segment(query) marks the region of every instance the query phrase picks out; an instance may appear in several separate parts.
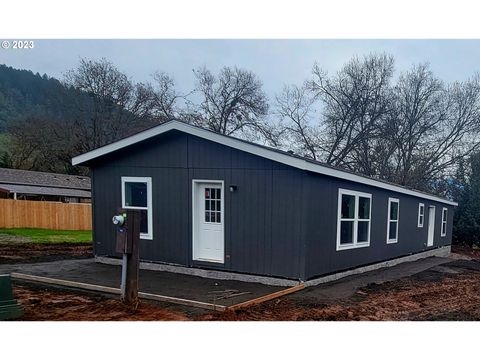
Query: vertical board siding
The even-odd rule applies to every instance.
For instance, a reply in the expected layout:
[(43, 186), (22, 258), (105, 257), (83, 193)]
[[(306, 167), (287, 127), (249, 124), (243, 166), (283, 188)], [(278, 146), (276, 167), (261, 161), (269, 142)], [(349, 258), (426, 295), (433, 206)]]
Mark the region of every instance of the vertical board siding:
[[(307, 228), (305, 236), (307, 240), (306, 279), (351, 268), (395, 258), (451, 244), (451, 237), (453, 214), (453, 207), (448, 205), (382, 189), (316, 174), (310, 173), (307, 177), (305, 182), (308, 193), (308, 207), (306, 223)], [(372, 194), (371, 211), (371, 227), (370, 246), (336, 251), (337, 232), (338, 194), (339, 188), (368, 193)], [(386, 244), (387, 235), (388, 197), (399, 198), (399, 218), (398, 243)], [(428, 208), (431, 204), (436, 206), (434, 240), (433, 247), (427, 247), (428, 217)], [(447, 237), (440, 237), (440, 231), (441, 214), (438, 210), (444, 207), (448, 207)], [(423, 227), (417, 227), (418, 206), (420, 202), (425, 204), (425, 219)]]
[(236, 185), (238, 189), (231, 196), (229, 220), (232, 230), (230, 235), (231, 247), (231, 255), (232, 269), (242, 272), (261, 273), (270, 273), (271, 269), (267, 267), (270, 256), (270, 252), (265, 250), (270, 247), (270, 239), (266, 233), (266, 229), (271, 228), (271, 218), (267, 216), (267, 212), (270, 208), (267, 198), (268, 185), (273, 177), (271, 170), (244, 170), (236, 169), (232, 171), (232, 183)]
[[(140, 255), (143, 260), (240, 272), (298, 279), (305, 279), (427, 250), (428, 205), (436, 205), (436, 222), (433, 248), (450, 244), (453, 214), (453, 207), (449, 205), (447, 237), (440, 237), (441, 210), (445, 205), (422, 199), (344, 180), (304, 171), (203, 139), (177, 131), (173, 131), (97, 159), (92, 164), (95, 251), (97, 255), (118, 256), (115, 252), (115, 229), (110, 220), (121, 205), (121, 176), (152, 177), (153, 221), (153, 240), (141, 240)], [(192, 181), (194, 180), (224, 180), (224, 205), (225, 263), (220, 265), (192, 261)], [(339, 187), (372, 194), (371, 231), (370, 247), (336, 251), (337, 212)], [(386, 244), (388, 196), (400, 199), (399, 244)], [(425, 203), (425, 226), (417, 229), (418, 202)], [(229, 192), (229, 185), (237, 185), (237, 191)]]
[[(93, 179), (95, 228), (94, 239), (97, 255), (118, 256), (115, 252), (115, 229), (111, 222), (111, 218), (121, 204), (121, 176), (152, 177), (153, 221), (153, 240), (141, 240), (140, 255), (143, 260), (185, 265), (216, 268), (247, 273), (299, 278), (301, 272), (299, 268), (300, 240), (299, 232), (301, 213), (300, 198), (296, 192), (301, 181), (302, 172), (272, 161), (192, 136), (177, 132), (170, 134), (164, 134), (153, 140), (115, 153), (98, 160), (92, 166)], [(224, 180), (225, 261), (223, 265), (216, 264), (196, 263), (192, 259), (192, 184), (194, 180)], [(237, 185), (237, 191), (230, 193), (229, 185)], [(295, 215), (291, 216), (293, 206), (299, 206)]]
[[(282, 170), (274, 172), (272, 187), (272, 221), (273, 225), (272, 229), (271, 248), (270, 252), (272, 273), (286, 277), (290, 277), (299, 271), (299, 261), (301, 240), (301, 224), (303, 213), (302, 198), (301, 194), (303, 173), (293, 169), (291, 170)], [(296, 277), (300, 277), (299, 273)]]
[(143, 260), (182, 264), (187, 263), (187, 238), (189, 234), (187, 205), (188, 201), (188, 173), (187, 169), (169, 168), (140, 168), (129, 166), (127, 167), (98, 167), (94, 169), (96, 199), (95, 204), (95, 223), (99, 225), (94, 228), (94, 240), (98, 248), (98, 255), (116, 256), (115, 247), (115, 226), (111, 223), (111, 219), (121, 206), (121, 176), (152, 177), (153, 240), (141, 239), (140, 244), (140, 255)]
[(43, 201), (16, 200), (8, 199), (0, 199), (0, 228), (39, 228), (57, 230), (92, 230), (92, 225), (91, 204), (67, 203)]

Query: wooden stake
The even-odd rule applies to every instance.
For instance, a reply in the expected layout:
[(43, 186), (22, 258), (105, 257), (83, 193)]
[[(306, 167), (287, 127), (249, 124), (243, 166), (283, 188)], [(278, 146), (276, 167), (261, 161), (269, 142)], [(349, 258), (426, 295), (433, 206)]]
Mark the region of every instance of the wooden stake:
[(129, 209), (127, 212), (127, 236), (132, 242), (132, 250), (130, 254), (127, 254), (126, 286), (123, 301), (127, 304), (136, 305), (138, 302), (138, 290), (139, 268), (139, 254), (140, 232), (140, 210), (133, 210)]
[(273, 293), (257, 298), (227, 307), (227, 310), (235, 310), (253, 305), (259, 304), (288, 294), (301, 290), (305, 288), (305, 284), (301, 284), (296, 286), (292, 287)]

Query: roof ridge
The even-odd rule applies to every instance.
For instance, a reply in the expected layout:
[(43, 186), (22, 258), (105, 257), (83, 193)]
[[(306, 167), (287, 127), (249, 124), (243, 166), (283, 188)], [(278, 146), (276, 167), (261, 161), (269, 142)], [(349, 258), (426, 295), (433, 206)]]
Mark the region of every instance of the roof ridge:
[[(385, 189), (445, 203), (452, 205), (458, 205), (457, 203), (441, 196), (406, 187), (398, 184), (392, 183), (340, 168), (334, 167), (324, 163), (264, 145), (222, 134), (190, 124), (176, 120), (170, 120), (170, 121), (142, 131), (117, 141), (72, 158), (72, 164), (75, 165), (85, 164), (91, 160), (116, 151), (173, 130), (179, 131), (224, 145), (278, 162), (300, 169), (330, 176)], [(249, 147), (255, 147), (258, 151), (253, 150)]]

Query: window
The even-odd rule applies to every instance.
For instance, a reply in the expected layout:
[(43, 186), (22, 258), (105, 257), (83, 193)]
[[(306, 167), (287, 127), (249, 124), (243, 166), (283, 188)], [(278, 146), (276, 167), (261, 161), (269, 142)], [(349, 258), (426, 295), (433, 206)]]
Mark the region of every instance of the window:
[(418, 227), (423, 227), (424, 225), (424, 208), (425, 208), (423, 203), (419, 203), (418, 214)]
[(388, 203), (388, 209), (387, 232), (387, 243), (398, 243), (398, 239), (399, 205), (399, 200), (394, 198), (389, 198)]
[(443, 208), (442, 211), (441, 231), (441, 235), (442, 237), (446, 236), (447, 230), (447, 208)]
[(337, 235), (337, 250), (349, 249), (359, 247), (369, 246), (370, 242), (371, 207), (371, 194), (357, 192), (341, 189), (339, 189), (338, 206)]
[(221, 223), (221, 196), (222, 196), (221, 192), (221, 188), (205, 188), (205, 219), (204, 219), (206, 223)]
[(122, 177), (122, 207), (126, 209), (136, 209), (141, 211), (140, 236), (143, 239), (153, 239), (152, 208), (152, 196), (151, 177)]

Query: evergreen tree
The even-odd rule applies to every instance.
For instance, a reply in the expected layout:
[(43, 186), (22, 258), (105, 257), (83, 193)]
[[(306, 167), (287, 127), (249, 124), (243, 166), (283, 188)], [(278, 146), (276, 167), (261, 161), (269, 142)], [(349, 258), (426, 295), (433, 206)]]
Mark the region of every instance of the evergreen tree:
[(470, 174), (466, 174), (465, 166), (459, 166), (459, 174), (457, 174), (457, 179), (458, 185), (454, 187), (452, 194), (459, 204), (454, 216), (453, 231), (453, 243), (464, 243), (470, 246), (475, 245), (480, 246), (480, 153), (475, 153), (470, 160)]

